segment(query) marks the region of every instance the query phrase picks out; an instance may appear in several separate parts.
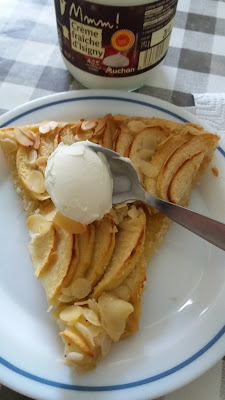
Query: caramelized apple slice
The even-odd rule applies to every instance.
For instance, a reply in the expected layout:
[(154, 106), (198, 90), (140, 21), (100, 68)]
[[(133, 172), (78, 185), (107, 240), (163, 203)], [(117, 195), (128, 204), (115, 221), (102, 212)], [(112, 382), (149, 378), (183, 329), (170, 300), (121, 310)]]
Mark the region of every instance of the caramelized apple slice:
[(97, 283), (102, 277), (111, 259), (115, 244), (115, 238), (114, 227), (115, 225), (113, 220), (110, 216), (106, 216), (102, 220), (95, 222), (95, 242), (93, 251), (92, 260), (87, 272), (86, 278), (90, 283), (93, 288)]
[(67, 232), (75, 234), (80, 234), (86, 231), (86, 226), (82, 224), (63, 215), (58, 211), (55, 216), (53, 220), (54, 223), (61, 228), (66, 230)]
[(113, 141), (114, 135), (116, 131), (116, 126), (114, 120), (111, 118), (109, 118), (106, 125), (103, 135), (103, 140), (102, 145), (106, 148), (112, 149), (113, 147)]
[(91, 225), (87, 225), (87, 228), (85, 232), (81, 234), (77, 235), (78, 244), (79, 248), (79, 258), (74, 274), (72, 281), (73, 281), (79, 278), (83, 278), (85, 275), (86, 271), (90, 265), (93, 252), (94, 243), (95, 235), (95, 229), (94, 224), (89, 224)]
[(120, 298), (124, 300), (128, 301), (133, 305), (135, 305), (138, 301), (141, 296), (144, 289), (144, 285), (146, 280), (146, 262), (144, 256), (142, 255), (140, 259), (138, 261), (134, 269), (133, 270), (122, 283), (122, 284), (115, 289), (113, 291), (114, 294)]
[(68, 274), (71, 261), (72, 257), (73, 245), (73, 236), (64, 230), (56, 226), (56, 236), (57, 246), (56, 250), (57, 254), (57, 259), (46, 272), (42, 278), (41, 276), (41, 281), (46, 291), (47, 297), (50, 303), (52, 304), (57, 296), (60, 290), (64, 280)]
[(142, 255), (138, 261), (134, 269), (127, 277), (124, 281), (118, 288), (114, 289), (113, 293), (117, 295), (120, 298), (127, 301), (132, 304), (134, 308), (134, 313), (130, 314), (127, 320), (125, 331), (122, 337), (123, 338), (127, 337), (134, 334), (139, 328), (139, 322), (141, 314), (141, 297), (143, 293), (145, 285), (146, 277), (146, 261), (144, 256)]
[(158, 127), (149, 127), (151, 128), (147, 128), (141, 132), (135, 137), (133, 141), (130, 149), (129, 156), (132, 160), (133, 157), (134, 159), (138, 157), (138, 153), (142, 150), (144, 149), (148, 149), (152, 151), (153, 154), (159, 143), (166, 139), (168, 137), (168, 133), (160, 128)]
[[(148, 173), (149, 166), (149, 162), (157, 147), (162, 141), (166, 139), (168, 135), (167, 131), (163, 130), (158, 127), (151, 127), (145, 129), (136, 136), (132, 142), (128, 155), (139, 173), (140, 177), (142, 177), (142, 174), (146, 175), (146, 168)], [(146, 155), (142, 150), (148, 150), (148, 155), (146, 161)]]
[(78, 278), (74, 280), (73, 280), (70, 286), (62, 289), (62, 292), (70, 297), (72, 297), (73, 301), (81, 300), (87, 297), (91, 291), (91, 285), (89, 281), (87, 279), (83, 278)]
[(141, 297), (143, 292), (146, 279), (146, 261), (143, 255), (136, 265), (134, 270), (128, 276), (125, 280), (118, 288), (114, 289), (113, 293), (120, 298), (127, 301), (134, 306), (134, 313), (130, 314), (127, 320), (125, 331), (121, 337), (124, 338), (133, 335), (139, 328), (139, 322), (141, 314)]
[(72, 293), (65, 293), (63, 290), (63, 288), (65, 288), (71, 284), (72, 280), (76, 270), (78, 261), (79, 259), (79, 254), (80, 252), (78, 240), (78, 235), (73, 235), (73, 247), (71, 263), (70, 264), (67, 275), (66, 276), (63, 281), (62, 288), (62, 293), (72, 295)]
[(88, 269), (91, 263), (91, 259), (93, 255), (93, 251), (95, 234), (95, 229), (94, 224), (87, 225), (87, 230), (82, 234), (76, 235), (75, 240), (76, 247), (75, 250), (75, 259), (73, 256), (72, 264), (70, 268), (69, 278), (65, 281), (62, 290), (63, 295), (71, 297), (75, 300), (81, 299), (86, 297), (90, 293), (91, 289), (91, 285), (89, 281), (84, 278), (86, 270)]
[(32, 263), (35, 271), (36, 278), (39, 278), (56, 259), (57, 258), (56, 249), (56, 239), (55, 230), (52, 228), (42, 235), (38, 235), (33, 238), (28, 246)]
[(200, 152), (204, 152), (206, 155), (210, 148), (211, 154), (216, 146), (218, 141), (218, 137), (214, 135), (208, 134), (203, 134), (200, 136), (193, 136), (189, 141), (184, 143), (174, 151), (163, 167), (157, 179), (157, 192), (158, 196), (168, 201), (168, 189), (170, 185), (172, 179), (175, 174), (184, 162)]
[(194, 185), (199, 168), (204, 157), (204, 152), (200, 152), (184, 163), (178, 170), (174, 176), (169, 187), (168, 196), (170, 201), (177, 204), (186, 205), (187, 201), (189, 198)]
[(0, 145), (3, 151), (7, 154), (11, 153), (16, 151), (18, 147), (18, 145), (17, 141), (6, 137), (5, 139), (0, 139)]
[(123, 131), (119, 133), (117, 138), (115, 142), (114, 149), (117, 152), (122, 156), (126, 156), (128, 155), (128, 151), (133, 139), (133, 137), (129, 132), (125, 132)]
[(121, 339), (123, 339), (133, 335), (139, 330), (139, 323), (141, 316), (141, 308), (142, 304), (140, 298), (137, 303), (132, 307), (134, 307), (134, 311), (130, 314), (126, 322), (126, 325), (125, 330), (122, 336), (121, 335)]
[(143, 246), (145, 237), (145, 230), (146, 218), (145, 214), (143, 210), (139, 209), (139, 216), (136, 218), (125, 218), (120, 226), (119, 232), (116, 235), (115, 249), (114, 250), (113, 256), (104, 276), (95, 288), (93, 292), (93, 297), (98, 298), (103, 291), (112, 290), (119, 286), (134, 268), (143, 250)]
[(174, 151), (185, 142), (186, 142), (192, 137), (188, 135), (178, 135), (172, 136), (159, 145), (156, 152), (153, 156), (149, 164), (147, 173), (145, 175), (145, 187), (147, 191), (151, 194), (155, 196), (157, 195), (156, 186), (156, 180), (159, 174), (161, 169), (164, 165), (167, 160)]

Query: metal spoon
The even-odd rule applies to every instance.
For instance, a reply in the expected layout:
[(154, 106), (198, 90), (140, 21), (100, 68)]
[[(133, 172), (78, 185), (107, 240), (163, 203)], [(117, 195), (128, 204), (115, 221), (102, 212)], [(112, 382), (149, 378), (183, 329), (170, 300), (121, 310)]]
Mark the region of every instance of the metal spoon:
[(223, 250), (225, 250), (225, 224), (219, 222), (178, 205), (160, 199), (151, 195), (145, 191), (140, 182), (137, 172), (129, 160), (120, 156), (120, 154), (90, 142), (87, 144), (92, 150), (105, 156), (110, 168), (113, 181), (113, 194), (112, 203), (117, 204), (127, 202), (131, 202), (139, 200), (144, 202), (158, 210), (182, 226)]

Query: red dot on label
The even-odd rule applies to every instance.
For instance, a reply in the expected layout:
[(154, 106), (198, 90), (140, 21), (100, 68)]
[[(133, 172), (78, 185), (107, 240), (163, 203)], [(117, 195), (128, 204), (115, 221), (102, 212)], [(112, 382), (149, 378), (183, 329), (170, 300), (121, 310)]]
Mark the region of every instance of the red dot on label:
[(130, 38), (126, 35), (119, 35), (116, 39), (116, 44), (120, 47), (124, 47), (128, 45), (130, 41)]

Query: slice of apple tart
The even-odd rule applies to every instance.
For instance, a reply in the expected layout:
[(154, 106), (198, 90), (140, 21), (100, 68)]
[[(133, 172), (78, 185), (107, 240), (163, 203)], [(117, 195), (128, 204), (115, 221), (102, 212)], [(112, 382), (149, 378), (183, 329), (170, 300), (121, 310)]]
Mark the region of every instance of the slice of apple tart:
[(90, 120), (81, 120), (73, 123), (49, 122), (28, 126), (4, 128), (0, 130), (0, 143), (9, 165), (16, 189), (22, 199), (26, 215), (31, 238), (29, 250), (36, 278), (40, 279), (45, 290), (49, 304), (53, 308), (52, 313), (61, 330), (60, 334), (65, 345), (65, 359), (68, 364), (83, 370), (88, 370), (95, 367), (98, 360), (107, 354), (112, 344), (135, 333), (138, 329), (141, 312), (141, 297), (145, 286), (146, 274), (146, 266), (155, 251), (159, 247), (171, 221), (166, 217), (152, 208), (140, 202), (116, 205), (101, 220), (85, 225), (64, 216), (56, 209), (45, 187), (45, 169), (49, 157), (61, 142), (70, 145), (78, 141), (88, 140), (119, 152), (122, 156), (129, 157), (139, 173), (142, 184), (149, 193), (178, 204), (187, 205), (192, 191), (207, 167), (219, 140), (219, 136), (207, 132), (200, 126), (188, 123), (184, 124), (157, 118), (128, 117), (123, 115), (107, 116)]

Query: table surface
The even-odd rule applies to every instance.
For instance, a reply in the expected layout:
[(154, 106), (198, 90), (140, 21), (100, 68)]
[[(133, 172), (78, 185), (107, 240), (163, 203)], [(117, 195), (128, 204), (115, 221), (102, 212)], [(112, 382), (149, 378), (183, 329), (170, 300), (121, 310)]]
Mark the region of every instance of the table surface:
[[(28, 101), (53, 93), (85, 88), (69, 74), (62, 60), (58, 45), (53, 0), (0, 0), (0, 115), (9, 110)], [(225, 92), (225, 0), (179, 0), (177, 12), (169, 49), (164, 61), (153, 74), (152, 79), (143, 87), (137, 90), (137, 92), (157, 97), (180, 106), (194, 106), (193, 93), (216, 93)], [(0, 398), (6, 400), (23, 400), (28, 399), (2, 386), (0, 393)], [(189, 400), (201, 400), (203, 399), (190, 397)], [(224, 395), (221, 389), (221, 399), (225, 399)], [(221, 385), (224, 387), (225, 373)]]

